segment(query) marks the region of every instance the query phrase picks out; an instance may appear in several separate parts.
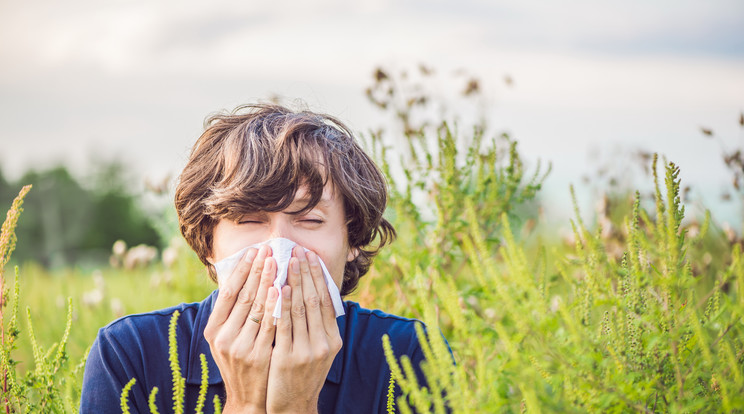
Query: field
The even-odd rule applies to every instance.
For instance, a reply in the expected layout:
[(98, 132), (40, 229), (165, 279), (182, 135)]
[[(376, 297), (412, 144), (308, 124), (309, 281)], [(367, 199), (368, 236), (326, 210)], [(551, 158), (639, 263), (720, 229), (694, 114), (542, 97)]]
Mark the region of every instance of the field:
[[(611, 195), (605, 210), (598, 215), (576, 211), (571, 238), (562, 238), (540, 224), (532, 203), (540, 190), (545, 171), (525, 171), (516, 142), (506, 137), (493, 139), (477, 126), (469, 133), (455, 133), (447, 123), (415, 126), (402, 119), (406, 147), (394, 158), (382, 132), (367, 137), (367, 145), (388, 176), (392, 192), (387, 215), (398, 231), (398, 241), (382, 252), (352, 298), (365, 306), (423, 320), (431, 332), (443, 332), (458, 363), (453, 367), (441, 336), (433, 333), (424, 344), (429, 389), (418, 388), (406, 360), (389, 359), (395, 382), (408, 396), (391, 403), (398, 412), (459, 412), (742, 412), (744, 405), (744, 262), (741, 237), (723, 233), (709, 217), (684, 219), (678, 166), (653, 158), (655, 193), (650, 199), (631, 192)], [(5, 269), (3, 367), (6, 371), (3, 403), (17, 411), (75, 411), (82, 371), (79, 364), (99, 328), (119, 316), (201, 299), (213, 289), (201, 265), (182, 242), (173, 242), (174, 257), (132, 270), (110, 267), (89, 271), (71, 269), (51, 273), (31, 263), (18, 268), (19, 296), (14, 297), (13, 269)], [(5, 226), (1, 265), (12, 242)], [(55, 347), (69, 327), (65, 350)], [(25, 319), (28, 307), (36, 341), (30, 341), (31, 327)], [(68, 296), (72, 304), (71, 325), (67, 325)], [(19, 307), (17, 325), (12, 322), (13, 308)]]

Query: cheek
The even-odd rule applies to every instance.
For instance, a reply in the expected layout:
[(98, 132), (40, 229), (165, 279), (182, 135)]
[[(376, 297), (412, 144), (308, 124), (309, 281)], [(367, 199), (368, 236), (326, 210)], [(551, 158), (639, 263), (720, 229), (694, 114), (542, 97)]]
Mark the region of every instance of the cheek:
[(212, 250), (212, 254), (211, 258), (215, 263), (247, 246), (263, 241), (260, 236), (252, 232), (241, 231), (240, 227), (224, 219), (216, 225), (213, 231)]
[(340, 289), (343, 281), (344, 270), (346, 264), (347, 250), (341, 246), (334, 249), (323, 248), (319, 246), (317, 249), (310, 246), (304, 246), (318, 254), (322, 259), (325, 265), (338, 288)]
[(330, 274), (340, 291), (343, 280), (345, 265), (346, 264), (345, 260), (341, 262), (337, 261), (332, 265), (327, 265)]

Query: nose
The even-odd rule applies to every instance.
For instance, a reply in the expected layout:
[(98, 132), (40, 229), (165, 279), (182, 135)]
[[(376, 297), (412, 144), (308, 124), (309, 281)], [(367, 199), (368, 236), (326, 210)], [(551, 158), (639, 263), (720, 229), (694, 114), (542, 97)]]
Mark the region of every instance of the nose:
[(289, 215), (280, 212), (278, 213), (273, 213), (270, 221), (269, 236), (270, 239), (275, 238), (284, 238), (288, 239), (293, 240), (293, 235), (291, 219)]

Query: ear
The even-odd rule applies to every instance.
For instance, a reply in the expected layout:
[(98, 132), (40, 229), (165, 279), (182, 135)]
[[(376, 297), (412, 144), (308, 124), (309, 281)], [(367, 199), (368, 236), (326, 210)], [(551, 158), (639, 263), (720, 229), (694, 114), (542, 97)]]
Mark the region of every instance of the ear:
[(213, 257), (209, 256), (205, 258), (208, 263), (213, 266), (214, 265), (214, 261)]
[(350, 248), (347, 254), (347, 262), (351, 262), (352, 261), (358, 257), (360, 253), (360, 249), (358, 248)]

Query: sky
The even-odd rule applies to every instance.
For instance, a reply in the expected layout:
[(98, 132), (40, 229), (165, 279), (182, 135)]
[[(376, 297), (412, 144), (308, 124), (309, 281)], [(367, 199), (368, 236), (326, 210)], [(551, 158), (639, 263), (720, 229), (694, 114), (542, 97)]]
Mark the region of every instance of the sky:
[[(0, 165), (7, 178), (17, 178), (24, 170), (62, 163), (83, 174), (93, 159), (119, 158), (153, 181), (178, 174), (208, 114), (275, 95), (305, 102), (309, 108), (337, 115), (358, 132), (375, 127), (380, 117), (363, 95), (377, 65), (399, 71), (424, 63), (445, 78), (461, 67), (481, 80), (488, 103), (489, 124), (517, 139), (529, 166), (550, 161), (553, 169), (544, 188), (557, 214), (570, 215), (568, 184), (577, 184), (606, 164), (630, 172), (629, 154), (638, 149), (660, 153), (681, 166), (683, 179), (711, 206), (729, 185), (730, 175), (720, 163), (721, 145), (744, 147), (744, 133), (737, 122), (744, 105), (744, 3), (739, 0), (687, 1), (549, 1), (409, 0), (227, 2), (114, 0), (105, 2), (89, 0), (14, 2), (0, 0)], [(741, 216), (741, 210), (718, 205), (720, 216), (729, 221)], [(711, 128), (715, 139), (705, 139), (699, 128)], [(514, 80), (510, 87), (502, 81), (507, 76)]]

